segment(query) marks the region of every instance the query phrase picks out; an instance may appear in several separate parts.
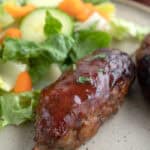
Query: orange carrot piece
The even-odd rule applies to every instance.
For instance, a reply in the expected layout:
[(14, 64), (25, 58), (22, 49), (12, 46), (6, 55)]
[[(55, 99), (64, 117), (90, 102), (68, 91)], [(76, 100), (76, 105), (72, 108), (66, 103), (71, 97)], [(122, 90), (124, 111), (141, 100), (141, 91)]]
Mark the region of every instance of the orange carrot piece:
[(15, 28), (11, 27), (13, 28), (8, 28), (5, 32), (5, 37), (17, 38), (21, 38), (22, 35), (20, 30), (17, 28)]
[(16, 81), (15, 87), (14, 88), (14, 92), (17, 93), (29, 91), (33, 90), (32, 89), (32, 83), (31, 78), (28, 72), (26, 71), (21, 73), (20, 73)]
[(84, 10), (84, 3), (80, 0), (63, 0), (59, 6), (60, 9), (72, 16), (76, 16), (78, 13), (80, 11)]
[(92, 11), (95, 11), (96, 10), (95, 6), (91, 3), (85, 3), (85, 6)]
[(110, 14), (103, 10), (98, 9), (98, 8), (91, 3), (85, 3), (81, 0), (63, 0), (61, 4), (60, 3), (59, 8), (70, 15), (74, 17), (80, 21), (85, 21), (89, 17), (91, 16), (93, 12), (97, 12), (107, 20), (111, 19), (110, 18)]
[(13, 28), (9, 28), (1, 34), (0, 39), (0, 44), (2, 44), (6, 37), (17, 38), (18, 38), (18, 39), (22, 37), (21, 31), (17, 28), (11, 27)]
[(60, 9), (72, 16), (76, 18), (80, 21), (85, 21), (95, 10), (94, 11), (94, 6), (90, 3), (85, 4), (87, 3), (85, 3), (81, 0), (64, 0), (59, 6)]
[(30, 4), (23, 6), (18, 6), (11, 4), (6, 4), (4, 7), (6, 12), (7, 12), (12, 16), (15, 18), (20, 18), (25, 16), (36, 8), (34, 5)]
[(90, 10), (85, 7), (84, 11), (78, 13), (76, 17), (79, 21), (84, 21), (90, 17), (93, 12), (93, 11)]
[(86, 3), (88, 4), (84, 4), (84, 9), (78, 12), (77, 16), (75, 17), (80, 21), (84, 21), (90, 17), (93, 13), (95, 11), (96, 11), (94, 6), (90, 3)]

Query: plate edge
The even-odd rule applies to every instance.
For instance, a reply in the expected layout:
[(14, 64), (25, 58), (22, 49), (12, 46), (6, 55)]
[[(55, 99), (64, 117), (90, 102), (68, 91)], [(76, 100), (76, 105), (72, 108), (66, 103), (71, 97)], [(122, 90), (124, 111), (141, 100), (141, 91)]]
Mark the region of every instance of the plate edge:
[(144, 11), (148, 13), (150, 13), (150, 7), (144, 5), (134, 1), (126, 0), (114, 0), (112, 1), (116, 2), (127, 5), (137, 8)]

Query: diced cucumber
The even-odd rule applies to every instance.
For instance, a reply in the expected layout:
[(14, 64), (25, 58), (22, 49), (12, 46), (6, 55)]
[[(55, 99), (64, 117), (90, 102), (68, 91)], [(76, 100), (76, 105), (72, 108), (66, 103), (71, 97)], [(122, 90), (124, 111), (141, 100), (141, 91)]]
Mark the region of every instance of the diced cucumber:
[(8, 26), (14, 23), (14, 21), (13, 17), (9, 15), (9, 14), (4, 12), (3, 14), (0, 14), (0, 27), (2, 27), (3, 28)]
[(28, 3), (34, 4), (35, 6), (40, 7), (57, 7), (59, 5), (62, 0), (28, 0)]
[(14, 21), (13, 17), (8, 14), (4, 9), (4, 4), (2, 3), (0, 3), (0, 28), (3, 28), (8, 26), (12, 24)]
[(8, 91), (12, 90), (12, 89), (14, 86), (17, 78), (19, 74), (27, 69), (27, 66), (23, 64), (19, 64), (14, 62), (7, 62), (5, 63), (0, 60), (0, 89), (2, 89), (6, 91)]
[(53, 17), (54, 17), (60, 21), (62, 25), (61, 33), (63, 33), (65, 35), (70, 35), (72, 33), (73, 27), (73, 22), (71, 18), (68, 15), (61, 11), (56, 9), (46, 8), (41, 8), (34, 11), (23, 19), (23, 20), (20, 27), (22, 34), (23, 39), (25, 39), (31, 41), (39, 42), (44, 41), (46, 37), (44, 33), (44, 28), (46, 13), (46, 11), (49, 11)]

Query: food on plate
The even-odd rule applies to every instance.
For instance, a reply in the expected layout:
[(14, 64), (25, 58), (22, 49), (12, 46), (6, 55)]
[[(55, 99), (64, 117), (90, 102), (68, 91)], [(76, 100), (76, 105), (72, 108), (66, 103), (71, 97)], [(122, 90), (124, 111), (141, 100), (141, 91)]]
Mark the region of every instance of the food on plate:
[[(49, 18), (47, 18), (47, 22), (51, 22), (52, 19), (54, 23), (52, 24), (48, 24), (49, 28), (51, 28), (55, 29), (57, 25), (58, 24), (54, 22), (54, 18), (55, 20), (56, 18), (55, 22), (56, 21), (60, 24), (57, 26), (60, 26), (60, 33), (64, 34), (65, 35), (71, 35), (73, 31), (73, 28), (74, 24), (72, 18), (63, 12), (59, 10), (50, 8), (39, 8), (41, 9), (37, 9), (28, 15), (23, 19), (21, 24), (20, 27), (20, 31), (21, 29), (23, 39), (25, 39), (31, 41), (40, 42), (45, 40), (46, 38), (46, 36), (44, 32), (44, 28), (46, 16), (47, 16), (46, 13), (49, 12)], [(39, 19), (40, 17), (40, 21)]]
[(116, 112), (124, 100), (123, 99), (127, 93), (135, 77), (135, 65), (127, 54), (116, 50), (102, 49), (96, 51), (92, 54), (87, 56), (76, 63), (76, 67), (67, 71), (54, 83), (43, 89), (40, 97), (40, 101), (38, 105), (37, 111), (36, 124), (36, 134), (35, 138), (36, 144), (35, 149), (42, 150), (55, 149), (59, 149), (72, 150), (78, 147), (89, 139), (94, 136), (97, 131), (104, 121), (111, 115)]
[(25, 16), (29, 13), (33, 11), (35, 8), (35, 6), (31, 4), (26, 5), (24, 6), (20, 6), (10, 3), (6, 4), (5, 4), (4, 8), (6, 12), (12, 16), (12, 17), (16, 18), (20, 18)]
[(146, 98), (150, 99), (150, 34), (148, 34), (143, 41), (139, 49), (138, 49), (136, 57), (137, 61), (137, 69), (138, 79), (144, 94), (146, 97)]
[[(90, 54), (95, 50), (109, 47), (114, 39), (119, 41), (128, 38), (142, 39), (147, 32), (150, 31), (147, 27), (144, 28), (116, 16), (116, 9), (115, 5), (107, 0), (43, 0), (45, 1), (37, 0), (3, 0), (0, 4), (0, 106), (1, 110), (0, 117), (0, 128), (4, 127), (8, 125), (19, 125), (29, 120), (35, 120), (35, 107), (39, 100), (39, 94), (42, 88), (50, 84), (51, 84), (58, 79), (58, 78), (66, 69), (75, 67), (75, 63), (80, 59)], [(27, 102), (23, 100), (27, 98)]]

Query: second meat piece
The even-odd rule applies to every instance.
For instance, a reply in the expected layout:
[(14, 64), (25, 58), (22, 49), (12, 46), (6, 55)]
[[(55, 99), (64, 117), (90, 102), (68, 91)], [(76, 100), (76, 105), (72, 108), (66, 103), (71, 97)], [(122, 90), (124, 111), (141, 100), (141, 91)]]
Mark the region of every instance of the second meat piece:
[(150, 34), (146, 36), (142, 43), (140, 48), (138, 49), (136, 59), (137, 57), (137, 69), (138, 79), (142, 89), (145, 97), (149, 100), (150, 98)]
[(127, 54), (114, 50), (113, 51), (107, 50), (98, 50), (91, 55), (86, 57), (78, 62), (74, 71), (70, 70), (66, 72), (53, 84), (49, 86), (42, 91), (39, 105), (37, 111), (36, 130), (36, 134), (35, 139), (37, 143), (35, 147), (39, 150), (61, 150), (59, 149), (68, 150), (73, 150), (75, 149), (95, 135), (101, 125), (109, 116), (117, 111), (123, 101), (124, 96), (126, 95), (130, 86), (134, 79), (135, 75), (135, 67), (132, 61)]

